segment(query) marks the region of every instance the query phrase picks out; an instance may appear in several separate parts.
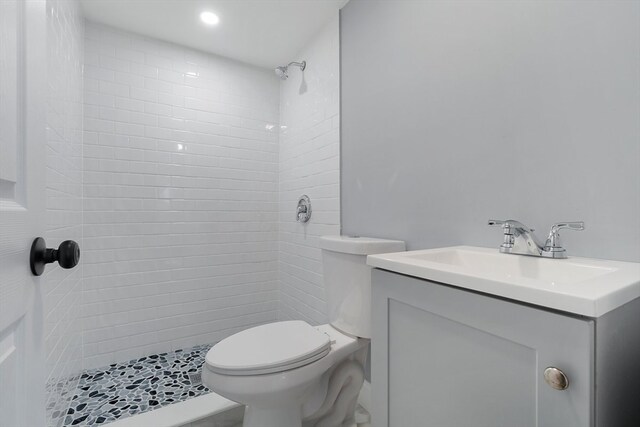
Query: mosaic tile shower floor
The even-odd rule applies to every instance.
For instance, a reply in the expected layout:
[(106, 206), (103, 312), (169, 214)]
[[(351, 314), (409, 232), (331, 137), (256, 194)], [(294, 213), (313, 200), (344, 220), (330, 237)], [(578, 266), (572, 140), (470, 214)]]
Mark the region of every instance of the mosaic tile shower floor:
[(208, 393), (208, 389), (197, 380), (191, 381), (190, 374), (199, 373), (207, 352), (212, 345), (202, 345), (196, 347), (148, 356), (122, 363), (114, 364), (104, 368), (88, 370), (81, 375), (77, 389), (64, 420), (63, 426), (96, 426), (179, 402)]

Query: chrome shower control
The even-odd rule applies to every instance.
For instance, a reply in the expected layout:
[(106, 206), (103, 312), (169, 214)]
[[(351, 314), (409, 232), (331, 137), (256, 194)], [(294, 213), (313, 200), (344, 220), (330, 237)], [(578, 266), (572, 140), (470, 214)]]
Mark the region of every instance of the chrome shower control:
[(309, 221), (311, 217), (312, 210), (311, 205), (311, 201), (307, 195), (301, 195), (298, 201), (296, 212), (296, 221), (298, 222), (305, 223)]

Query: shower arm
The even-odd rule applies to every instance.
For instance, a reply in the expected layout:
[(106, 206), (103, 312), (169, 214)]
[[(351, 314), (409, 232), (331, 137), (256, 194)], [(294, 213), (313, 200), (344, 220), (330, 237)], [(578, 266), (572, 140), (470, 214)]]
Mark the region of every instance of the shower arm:
[(298, 66), (302, 72), (303, 71), (304, 71), (306, 67), (306, 61), (298, 62), (292, 61), (294, 62), (290, 62), (287, 66), (287, 68), (292, 65)]

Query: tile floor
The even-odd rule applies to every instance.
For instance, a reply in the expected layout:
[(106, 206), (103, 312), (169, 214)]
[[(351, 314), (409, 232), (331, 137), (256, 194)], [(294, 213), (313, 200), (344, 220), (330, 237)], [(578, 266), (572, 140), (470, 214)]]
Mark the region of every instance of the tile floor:
[(196, 347), (148, 356), (122, 363), (113, 364), (103, 368), (88, 370), (81, 375), (77, 389), (64, 420), (63, 426), (96, 426), (182, 401), (208, 393), (208, 389), (190, 374), (199, 373), (206, 354), (211, 345), (201, 345)]

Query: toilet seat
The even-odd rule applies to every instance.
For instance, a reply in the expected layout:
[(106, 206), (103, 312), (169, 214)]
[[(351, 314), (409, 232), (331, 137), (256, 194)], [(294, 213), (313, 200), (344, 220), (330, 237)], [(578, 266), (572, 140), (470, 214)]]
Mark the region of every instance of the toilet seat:
[(331, 341), (328, 335), (311, 326), (303, 321), (282, 321), (263, 325), (248, 329), (233, 335), (221, 341), (210, 349), (206, 356), (206, 365), (211, 371), (225, 375), (257, 375), (281, 372), (307, 365), (320, 359), (327, 355), (331, 348)]

